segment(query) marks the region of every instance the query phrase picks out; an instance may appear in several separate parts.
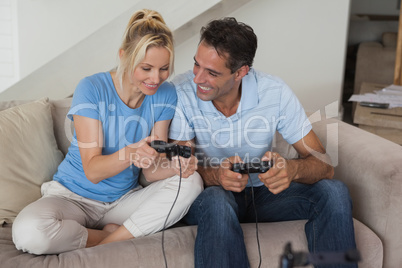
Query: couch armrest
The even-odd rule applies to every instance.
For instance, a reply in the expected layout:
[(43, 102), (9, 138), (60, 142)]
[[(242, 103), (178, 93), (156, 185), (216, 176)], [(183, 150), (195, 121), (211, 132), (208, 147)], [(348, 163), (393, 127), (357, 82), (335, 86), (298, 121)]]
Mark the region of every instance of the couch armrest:
[[(335, 119), (321, 120), (313, 125), (314, 130), (326, 147), (335, 155), (334, 149), (338, 148), (335, 170), (335, 178), (344, 182), (349, 187), (354, 207), (354, 217), (362, 222), (374, 231), (382, 240), (384, 247), (384, 267), (399, 267), (402, 263), (402, 233), (398, 231), (402, 226), (402, 146), (365, 131)], [(332, 137), (329, 129), (333, 130), (337, 129), (338, 139)], [(336, 124), (338, 128), (333, 128)]]

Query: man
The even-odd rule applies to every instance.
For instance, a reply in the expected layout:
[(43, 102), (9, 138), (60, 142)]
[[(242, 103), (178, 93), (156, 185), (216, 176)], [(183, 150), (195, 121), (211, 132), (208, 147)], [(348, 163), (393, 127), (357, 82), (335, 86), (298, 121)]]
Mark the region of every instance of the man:
[[(231, 18), (227, 18), (220, 20), (214, 20), (201, 29), (201, 37), (194, 59), (194, 66), (193, 70), (173, 78), (178, 94), (178, 101), (176, 113), (170, 128), (170, 139), (183, 144), (190, 141), (195, 145), (195, 153), (199, 160), (198, 170), (202, 177), (206, 188), (194, 202), (185, 218), (188, 224), (199, 225), (195, 246), (195, 267), (249, 267), (248, 259), (240, 222), (254, 222), (256, 217), (252, 203), (254, 195), (256, 213), (260, 222), (284, 221), (302, 219), (308, 219), (305, 229), (310, 252), (317, 252), (347, 250), (355, 248), (354, 233), (349, 193), (345, 185), (338, 181), (332, 179), (334, 171), (322, 145), (313, 130), (300, 103), (285, 83), (278, 78), (251, 69), (257, 46), (257, 38), (252, 28)], [(233, 163), (242, 162), (251, 162), (257, 160), (273, 160), (275, 166), (262, 174), (241, 174), (231, 171)], [(294, 147), (300, 156), (298, 159), (285, 159), (277, 153), (271, 151), (272, 140), (276, 131), (280, 132), (286, 141)], [(320, 159), (312, 155), (312, 151), (320, 153)]]

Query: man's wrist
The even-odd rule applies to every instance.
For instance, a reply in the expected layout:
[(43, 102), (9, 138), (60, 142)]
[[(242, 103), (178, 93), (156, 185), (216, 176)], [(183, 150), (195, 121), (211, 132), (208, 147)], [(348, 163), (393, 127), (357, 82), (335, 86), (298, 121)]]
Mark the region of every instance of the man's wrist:
[(199, 165), (197, 170), (200, 174), (203, 179), (205, 185), (208, 186), (215, 186), (220, 185), (219, 178), (218, 174), (220, 166), (219, 165), (215, 166), (209, 166)]
[(288, 177), (290, 177), (292, 181), (296, 181), (300, 178), (298, 174), (298, 166), (300, 162), (299, 159), (285, 159), (287, 168)]

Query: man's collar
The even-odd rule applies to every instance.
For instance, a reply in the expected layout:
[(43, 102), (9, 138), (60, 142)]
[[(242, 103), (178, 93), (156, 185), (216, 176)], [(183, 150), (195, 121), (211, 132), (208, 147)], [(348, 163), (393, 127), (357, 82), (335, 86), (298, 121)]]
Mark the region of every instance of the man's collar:
[(257, 106), (259, 101), (258, 94), (258, 90), (256, 78), (254, 70), (251, 67), (247, 75), (243, 77), (242, 82), (242, 91), (240, 105), (241, 103), (241, 111), (245, 111), (253, 108)]

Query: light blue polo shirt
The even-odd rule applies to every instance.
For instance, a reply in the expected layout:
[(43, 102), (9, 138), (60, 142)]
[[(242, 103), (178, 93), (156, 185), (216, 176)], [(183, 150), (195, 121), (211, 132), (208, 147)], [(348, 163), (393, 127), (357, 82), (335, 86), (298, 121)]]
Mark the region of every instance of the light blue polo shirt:
[[(225, 116), (213, 105), (212, 101), (203, 101), (196, 96), (196, 85), (193, 81), (194, 74), (190, 71), (175, 77), (172, 81), (176, 88), (178, 97), (176, 111), (171, 124), (169, 138), (182, 141), (190, 140), (195, 138), (196, 148), (196, 154), (200, 165), (220, 164), (224, 159), (233, 156), (240, 156), (244, 162), (248, 162), (259, 159), (272, 148), (272, 141), (277, 130), (289, 144), (293, 144), (303, 138), (312, 128), (302, 106), (290, 88), (279, 78), (255, 70), (251, 68), (249, 72), (242, 80), (242, 91), (240, 103), (236, 113), (229, 117)], [(254, 186), (260, 186), (264, 184), (257, 178), (258, 174), (249, 174)]]

